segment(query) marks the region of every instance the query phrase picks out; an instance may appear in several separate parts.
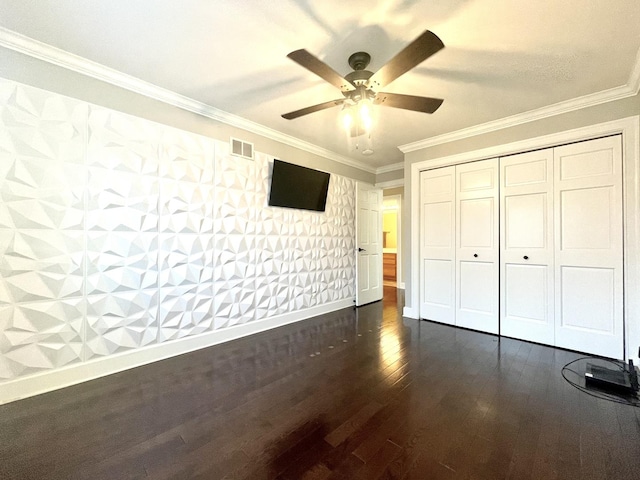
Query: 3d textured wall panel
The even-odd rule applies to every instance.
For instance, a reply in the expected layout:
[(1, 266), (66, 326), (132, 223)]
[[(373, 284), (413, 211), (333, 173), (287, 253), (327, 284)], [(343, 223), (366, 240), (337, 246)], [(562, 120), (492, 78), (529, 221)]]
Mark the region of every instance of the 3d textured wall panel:
[(355, 259), (354, 255), (355, 241), (355, 199), (354, 194), (355, 182), (337, 175), (331, 175), (326, 213), (267, 206), (269, 182), (273, 159), (263, 154), (256, 154), (255, 169), (257, 173), (256, 190), (256, 252), (257, 264), (255, 281), (256, 289), (256, 318), (263, 318), (311, 307), (329, 302), (353, 297), (355, 293)]
[(160, 138), (161, 132), (159, 127), (147, 121), (97, 107), (91, 107), (89, 117), (87, 164), (88, 168), (86, 225), (87, 229), (87, 299), (88, 305), (85, 359), (100, 355), (108, 355), (128, 349), (138, 348), (155, 342), (157, 337), (158, 271), (158, 216), (159, 187), (158, 176)]
[(0, 359), (0, 378), (6, 379), (55, 368), (80, 361), (82, 356), (85, 307), (82, 297), (59, 299), (53, 301), (27, 302), (0, 305), (0, 348), (2, 352)]
[(255, 162), (230, 155), (228, 144), (8, 81), (0, 80), (0, 355), (0, 381), (125, 352), (353, 297), (355, 292), (355, 182), (332, 174), (325, 213), (267, 206), (273, 158), (256, 151)]
[(160, 169), (160, 177), (182, 182), (212, 186), (214, 173), (213, 157), (215, 150), (215, 142), (208, 138), (171, 128), (165, 127), (162, 131), (161, 139), (162, 147)]
[(215, 163), (214, 236), (214, 328), (219, 329), (255, 320), (256, 234), (256, 187), (257, 175), (255, 162), (230, 155), (228, 144), (217, 143)]
[(211, 330), (213, 325), (213, 282), (207, 282), (198, 284), (161, 288), (160, 292), (159, 321), (159, 342), (164, 342), (188, 336), (195, 335)]
[(355, 218), (356, 212), (355, 197), (356, 181), (347, 178), (338, 176), (332, 176), (333, 181), (330, 186), (327, 210), (327, 221), (321, 232), (321, 237), (327, 244), (327, 251), (332, 252), (332, 276), (337, 279), (329, 289), (332, 299), (355, 298), (355, 227)]
[(160, 231), (165, 233), (182, 234), (211, 234), (213, 230), (213, 186), (209, 185), (177, 181), (160, 178)]
[(142, 232), (120, 232), (88, 231), (86, 239), (86, 253), (87, 263), (86, 290), (88, 295), (107, 293), (157, 287), (158, 277), (158, 237), (156, 233)]
[(63, 366), (81, 360), (84, 307), (83, 296), (84, 254), (83, 226), (84, 222), (84, 180), (85, 130), (87, 106), (79, 102), (10, 82), (0, 80), (0, 378), (9, 378)]
[(166, 234), (160, 234), (159, 274), (160, 287), (187, 285), (192, 285), (212, 282), (213, 276), (213, 234), (182, 234), (178, 235)]
[(256, 202), (259, 207), (257, 211), (256, 230), (257, 263), (256, 276), (256, 315), (258, 319), (295, 311), (295, 299), (302, 293), (296, 288), (293, 272), (292, 258), (295, 258), (290, 247), (291, 239), (295, 238), (293, 234), (295, 213), (292, 209), (268, 207), (268, 194), (273, 163), (269, 157), (257, 152), (255, 161), (257, 174), (262, 181), (258, 182)]
[(161, 143), (159, 172), (160, 182), (160, 220), (159, 231), (166, 233), (213, 234), (213, 215), (214, 187), (213, 183), (215, 142), (206, 138), (169, 128), (164, 128)]
[(159, 333), (157, 342), (164, 342), (209, 331), (213, 328), (213, 288), (214, 254), (213, 218), (214, 214), (214, 163), (215, 143), (211, 140), (174, 129), (166, 128), (162, 131), (159, 172), (160, 188), (159, 213), (159, 276), (160, 298), (158, 318)]
[[(291, 299), (295, 295), (290, 273), (291, 269), (291, 253), (288, 249), (288, 236), (285, 232), (282, 236), (277, 234), (278, 223), (272, 220), (271, 225), (277, 230), (271, 231), (270, 225), (266, 229), (269, 234), (260, 234), (256, 236), (257, 261), (256, 276), (256, 315), (258, 319), (289, 312)], [(258, 222), (258, 229), (263, 228), (265, 224)], [(285, 230), (284, 225), (281, 230)]]
[(158, 333), (157, 310), (159, 293), (156, 287), (152, 289), (123, 290), (108, 294), (88, 295), (87, 300), (87, 324), (85, 360), (97, 356), (110, 355), (131, 349), (139, 348), (156, 342)]
[(160, 127), (147, 121), (97, 107), (90, 107), (88, 149), (87, 153), (88, 175), (87, 230), (142, 232), (158, 232), (158, 202), (159, 192), (158, 179)]

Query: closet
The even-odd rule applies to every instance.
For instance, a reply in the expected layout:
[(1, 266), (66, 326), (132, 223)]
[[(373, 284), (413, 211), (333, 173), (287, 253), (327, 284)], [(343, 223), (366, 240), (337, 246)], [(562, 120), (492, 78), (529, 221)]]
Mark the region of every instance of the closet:
[(622, 358), (623, 352), (623, 235), (621, 139), (619, 135), (531, 152), (423, 171), (420, 176), (420, 317), (438, 322), (609, 357)]

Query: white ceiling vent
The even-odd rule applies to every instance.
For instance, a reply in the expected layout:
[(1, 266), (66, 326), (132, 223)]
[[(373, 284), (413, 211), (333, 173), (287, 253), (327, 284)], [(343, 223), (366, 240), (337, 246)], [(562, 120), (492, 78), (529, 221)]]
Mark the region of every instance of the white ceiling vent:
[(230, 141), (231, 141), (231, 151), (232, 155), (252, 160), (254, 159), (254, 147), (252, 143), (245, 142), (241, 140), (232, 137)]

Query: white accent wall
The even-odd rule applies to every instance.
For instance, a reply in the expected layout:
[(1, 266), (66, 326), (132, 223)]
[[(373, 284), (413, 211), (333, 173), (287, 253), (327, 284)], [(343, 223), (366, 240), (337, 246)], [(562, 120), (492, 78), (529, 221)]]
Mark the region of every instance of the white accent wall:
[[(332, 173), (325, 213), (269, 207), (267, 201), (273, 157), (257, 151), (255, 162), (230, 155), (228, 144), (0, 78), (0, 403), (61, 386), (238, 336), (222, 332), (235, 331), (242, 335), (352, 304), (355, 293), (355, 181)], [(202, 338), (180, 348), (174, 346), (187, 339)], [(136, 357), (132, 352), (155, 352)]]

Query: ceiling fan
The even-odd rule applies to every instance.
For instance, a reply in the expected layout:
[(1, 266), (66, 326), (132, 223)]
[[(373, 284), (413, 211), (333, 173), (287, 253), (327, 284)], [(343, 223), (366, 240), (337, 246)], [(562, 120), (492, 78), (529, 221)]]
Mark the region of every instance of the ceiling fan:
[(283, 118), (290, 120), (309, 114), (336, 106), (345, 105), (356, 105), (362, 100), (369, 100), (375, 105), (379, 105), (432, 114), (443, 104), (443, 99), (382, 92), (378, 91), (443, 48), (444, 44), (439, 37), (430, 31), (426, 30), (375, 73), (366, 70), (371, 58), (367, 52), (356, 52), (349, 57), (348, 62), (354, 71), (343, 77), (325, 63), (304, 49), (294, 51), (286, 56), (341, 90), (344, 98), (333, 100), (283, 114)]

